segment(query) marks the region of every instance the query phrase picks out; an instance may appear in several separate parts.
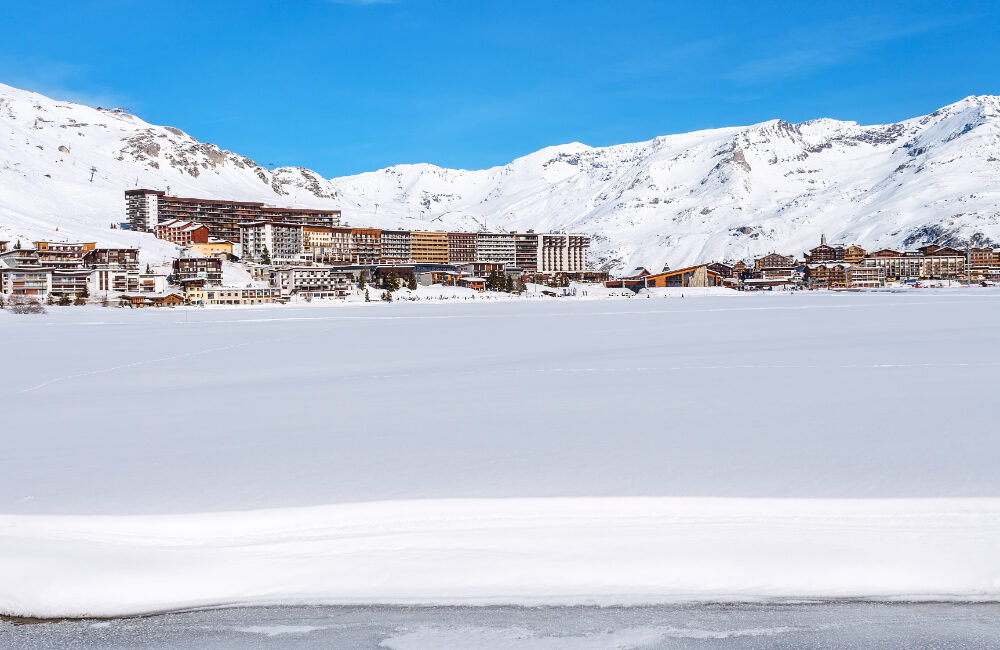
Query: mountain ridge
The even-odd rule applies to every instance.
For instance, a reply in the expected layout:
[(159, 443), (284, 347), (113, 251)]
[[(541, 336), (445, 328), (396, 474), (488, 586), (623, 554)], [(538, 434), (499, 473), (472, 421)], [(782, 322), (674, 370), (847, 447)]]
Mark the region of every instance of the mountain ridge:
[(678, 266), (716, 259), (740, 259), (774, 250), (798, 254), (815, 244), (824, 232), (830, 241), (855, 242), (868, 248), (933, 243), (993, 245), (1000, 241), (1000, 96), (974, 94), (926, 115), (890, 124), (868, 125), (822, 117), (793, 124), (777, 118), (756, 124), (661, 136), (645, 141), (596, 148), (577, 142), (546, 147), (499, 166), (478, 170), (451, 169), (427, 163), (402, 164), (330, 180), (305, 167), (267, 168), (245, 156), (197, 140), (176, 127), (152, 125), (129, 113), (65, 102), (0, 84), (0, 239), (75, 238), (141, 247), (148, 257), (169, 257), (174, 250), (148, 235), (110, 229), (110, 224), (124, 220), (124, 189), (145, 186), (181, 194), (343, 210), (345, 222), (386, 228), (575, 230), (592, 235), (594, 264), (617, 271), (638, 266)]

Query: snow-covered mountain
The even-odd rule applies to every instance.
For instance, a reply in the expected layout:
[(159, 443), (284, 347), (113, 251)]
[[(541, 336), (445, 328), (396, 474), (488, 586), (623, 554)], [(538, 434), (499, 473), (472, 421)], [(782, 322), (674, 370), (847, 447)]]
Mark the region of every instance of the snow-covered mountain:
[(864, 246), (909, 246), (927, 242), (1000, 244), (1000, 96), (972, 96), (924, 116), (894, 124), (867, 126), (825, 118), (792, 125), (778, 119), (759, 124), (659, 137), (651, 141), (597, 148), (575, 143), (547, 148), (487, 170), (453, 170), (428, 164), (400, 165), (358, 175), (328, 179), (308, 169), (290, 166), (270, 171), (247, 157), (195, 140), (176, 128), (151, 125), (128, 113), (59, 101), (0, 84), (0, 239), (70, 238), (141, 246), (146, 256), (169, 255), (173, 249), (147, 235), (108, 228), (124, 216), (123, 190), (136, 187), (167, 189), (174, 194), (231, 198), (275, 204), (341, 208), (349, 224), (430, 229), (568, 229), (593, 235), (593, 259), (606, 268), (679, 266), (698, 261), (741, 258), (774, 250), (798, 254), (817, 243), (821, 232), (831, 241), (856, 242)]

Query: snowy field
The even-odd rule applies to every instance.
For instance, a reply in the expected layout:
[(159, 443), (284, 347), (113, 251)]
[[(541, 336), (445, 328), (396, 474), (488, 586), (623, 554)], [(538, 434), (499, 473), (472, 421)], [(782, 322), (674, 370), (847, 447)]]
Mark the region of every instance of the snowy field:
[(113, 615), (225, 604), (304, 603), (636, 603), (791, 597), (854, 597), (988, 599), (1000, 597), (1000, 447), (995, 428), (1000, 291), (949, 289), (887, 293), (808, 293), (594, 300), (456, 301), (215, 309), (136, 310), (61, 307), (33, 317), (0, 313), (6, 371), (0, 376), (5, 440), (0, 475), (0, 613), (43, 616)]

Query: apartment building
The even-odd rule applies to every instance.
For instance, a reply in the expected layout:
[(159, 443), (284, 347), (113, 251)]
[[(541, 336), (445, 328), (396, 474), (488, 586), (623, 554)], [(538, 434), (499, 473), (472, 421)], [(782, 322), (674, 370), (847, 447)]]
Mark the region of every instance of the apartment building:
[(38, 263), (44, 266), (55, 269), (77, 269), (84, 267), (84, 257), (87, 252), (92, 251), (96, 247), (96, 243), (79, 243), (36, 241), (34, 246), (38, 259)]
[(18, 266), (16, 267), (0, 267), (0, 292), (10, 295), (17, 295), (34, 296), (40, 298), (46, 297), (50, 291), (53, 270), (36, 266)]
[(255, 262), (261, 262), (265, 260), (265, 254), (273, 264), (293, 264), (302, 261), (304, 256), (303, 243), (303, 225), (277, 222), (256, 221), (240, 223), (240, 240), (242, 247), (243, 259)]
[(187, 247), (195, 256), (222, 256), (226, 258), (234, 255), (234, 246), (233, 242), (213, 237), (209, 237), (208, 241), (204, 243), (192, 243)]
[(852, 265), (847, 268), (846, 275), (846, 285), (850, 288), (879, 288), (885, 286), (885, 270), (880, 267), (872, 267), (866, 266)]
[(860, 264), (866, 256), (866, 250), (858, 245), (849, 245), (844, 250), (844, 262), (856, 265)]
[(87, 252), (84, 256), (84, 265), (90, 268), (101, 267), (114, 267), (137, 268), (139, 264), (139, 250), (136, 248), (96, 248)]
[[(811, 287), (816, 288), (834, 288), (847, 286), (847, 276), (849, 265), (844, 263), (829, 262), (825, 263), (811, 263), (806, 265), (805, 274), (806, 283)], [(765, 269), (762, 273), (766, 273), (771, 269)], [(765, 274), (761, 277), (767, 277)]]
[(921, 278), (950, 279), (966, 278), (967, 273), (967, 258), (966, 253), (953, 248), (930, 245), (919, 248), (918, 252), (922, 255)]
[(75, 269), (53, 269), (51, 275), (51, 284), (49, 293), (56, 296), (66, 296), (72, 298), (89, 292), (89, 280), (92, 273), (90, 269), (82, 268)]
[(411, 261), (412, 257), (412, 239), (410, 231), (396, 230), (381, 230), (381, 261), (384, 263), (403, 263)]
[(534, 273), (538, 271), (538, 257), (539, 253), (538, 240), (538, 235), (530, 232), (515, 234), (515, 266), (523, 269), (525, 273)]
[(825, 235), (820, 245), (805, 253), (804, 257), (807, 264), (814, 263), (843, 262), (845, 257), (845, 249), (840, 246), (832, 246), (825, 244)]
[(182, 257), (174, 260), (172, 277), (175, 284), (193, 280), (202, 280), (208, 285), (220, 285), (222, 281), (222, 261), (214, 257)]
[[(104, 293), (114, 293), (137, 292), (141, 291), (140, 282), (140, 274), (138, 269), (118, 267), (91, 269), (88, 282), (91, 294)], [(157, 289), (162, 292), (165, 288), (165, 282), (163, 288)]]
[(328, 227), (303, 225), (302, 228), (302, 244), (303, 254), (309, 259), (319, 263), (327, 263), (334, 260), (333, 251), (333, 228)]
[(987, 248), (971, 248), (968, 253), (969, 265), (973, 268), (995, 268), (1000, 266), (1000, 252)]
[(171, 196), (161, 191), (146, 189), (125, 190), (127, 221), (133, 230), (153, 232), (162, 221), (179, 220), (204, 224), (208, 229), (211, 236), (230, 241), (239, 241), (239, 223), (247, 221), (266, 221), (332, 227), (339, 226), (341, 215), (340, 210), (315, 210), (285, 207), (273, 207), (257, 202), (246, 202), (218, 199), (195, 198)]
[(171, 219), (160, 223), (156, 226), (155, 233), (157, 238), (169, 241), (182, 246), (188, 246), (194, 243), (208, 243), (210, 235), (209, 229), (205, 224), (181, 220)]
[(461, 273), (478, 277), (487, 277), (493, 273), (502, 274), (506, 274), (508, 265), (498, 262), (492, 262), (476, 261), (459, 264), (456, 266)]
[(270, 285), (279, 289), (282, 296), (299, 295), (315, 298), (338, 298), (347, 296), (350, 292), (353, 276), (350, 271), (340, 271), (333, 267), (323, 266), (287, 266), (272, 269), (270, 275)]
[(864, 266), (884, 268), (886, 281), (897, 281), (921, 279), (960, 279), (966, 277), (967, 271), (965, 253), (952, 248), (931, 245), (920, 248), (916, 251), (899, 252), (891, 249), (883, 249), (869, 254), (863, 262)]
[(283, 300), (279, 289), (275, 287), (242, 287), (220, 286), (208, 286), (198, 280), (185, 284), (183, 298), (188, 304), (197, 305), (251, 305), (275, 303)]
[(411, 260), (415, 263), (432, 263), (445, 264), (449, 263), (448, 250), (448, 238), (447, 233), (439, 232), (430, 232), (412, 231), (411, 236)]
[(372, 228), (351, 228), (350, 237), (350, 261), (355, 264), (376, 264), (382, 257), (381, 230)]
[(459, 264), (476, 261), (478, 259), (477, 254), (477, 237), (476, 233), (459, 232), (447, 232), (448, 263), (453, 264)]
[(771, 268), (789, 268), (797, 266), (794, 256), (787, 256), (776, 253), (770, 253), (754, 260), (754, 272), (759, 274), (762, 269)]
[(516, 252), (515, 235), (511, 233), (493, 233), (481, 232), (476, 234), (476, 261), (501, 263), (512, 266), (516, 264)]
[(586, 254), (590, 244), (590, 239), (587, 235), (564, 233), (553, 233), (539, 234), (537, 240), (538, 244), (537, 273), (569, 273), (583, 271), (587, 269)]

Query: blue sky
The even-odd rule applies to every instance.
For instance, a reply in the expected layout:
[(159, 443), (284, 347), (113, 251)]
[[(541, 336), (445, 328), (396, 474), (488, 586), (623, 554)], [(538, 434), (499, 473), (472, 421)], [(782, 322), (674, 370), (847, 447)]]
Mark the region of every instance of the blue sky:
[(492, 2), (431, 0), (163, 1), (88, 0), (5, 4), (0, 41), (0, 82), (91, 104), (123, 106), (150, 122), (176, 126), (198, 138), (250, 156), (265, 164), (309, 166), (328, 177), (366, 171), (397, 163), (428, 162), (452, 167), (479, 168), (503, 163), (545, 146), (577, 141), (596, 146), (643, 140), (669, 133), (758, 122), (778, 117), (794, 122), (824, 116), (870, 123), (893, 121), (929, 112), (971, 94), (1000, 94), (1000, 3), (975, 1), (841, 2), (792, 2), (518, 1)]

